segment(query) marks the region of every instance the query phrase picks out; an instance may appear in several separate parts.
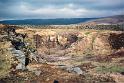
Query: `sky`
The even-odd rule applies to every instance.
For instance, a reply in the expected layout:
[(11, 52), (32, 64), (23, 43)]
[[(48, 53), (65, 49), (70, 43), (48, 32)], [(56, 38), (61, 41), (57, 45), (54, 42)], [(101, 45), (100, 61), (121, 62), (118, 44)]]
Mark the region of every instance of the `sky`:
[(66, 18), (89, 18), (104, 17), (108, 16), (124, 14), (124, 0), (0, 0), (0, 20), (11, 19), (43, 19)]

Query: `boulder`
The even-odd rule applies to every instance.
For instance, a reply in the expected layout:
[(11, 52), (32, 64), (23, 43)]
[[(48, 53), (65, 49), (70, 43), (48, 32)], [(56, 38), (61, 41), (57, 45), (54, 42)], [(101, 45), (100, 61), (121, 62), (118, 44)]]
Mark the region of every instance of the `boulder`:
[(66, 70), (71, 73), (75, 73), (81, 75), (79, 74), (83, 74), (83, 71), (78, 67), (68, 67)]
[(69, 66), (63, 65), (58, 65), (58, 67), (69, 72), (70, 73), (75, 73), (79, 75), (82, 74), (86, 73), (84, 72), (78, 67)]

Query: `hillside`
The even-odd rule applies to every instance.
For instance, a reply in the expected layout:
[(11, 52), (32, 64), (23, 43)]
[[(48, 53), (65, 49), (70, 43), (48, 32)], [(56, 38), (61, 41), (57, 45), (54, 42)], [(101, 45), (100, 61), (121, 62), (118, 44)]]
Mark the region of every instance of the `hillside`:
[(124, 15), (117, 15), (113, 16), (106, 17), (96, 18), (63, 18), (49, 19), (31, 19), (17, 20), (6, 20), (0, 21), (1, 24), (5, 24), (20, 25), (28, 25), (26, 24), (31, 25), (62, 25), (77, 24), (103, 24), (105, 25), (108, 24), (106, 25), (111, 24), (124, 24)]
[(124, 24), (124, 15), (114, 15), (116, 16), (112, 16), (100, 18), (92, 21), (85, 22), (86, 25), (86, 23), (91, 24), (102, 24), (106, 25), (111, 24)]

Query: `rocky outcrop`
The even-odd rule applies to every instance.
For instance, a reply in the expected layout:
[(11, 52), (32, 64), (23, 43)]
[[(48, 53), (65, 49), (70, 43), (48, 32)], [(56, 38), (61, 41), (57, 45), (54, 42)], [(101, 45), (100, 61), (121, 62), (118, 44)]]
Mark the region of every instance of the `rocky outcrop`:
[(14, 57), (16, 57), (16, 59), (17, 59), (19, 63), (17, 64), (16, 69), (20, 69), (25, 70), (26, 68), (25, 64), (26, 62), (26, 57), (23, 51), (19, 50), (17, 50), (14, 48), (10, 48), (9, 50), (11, 51)]

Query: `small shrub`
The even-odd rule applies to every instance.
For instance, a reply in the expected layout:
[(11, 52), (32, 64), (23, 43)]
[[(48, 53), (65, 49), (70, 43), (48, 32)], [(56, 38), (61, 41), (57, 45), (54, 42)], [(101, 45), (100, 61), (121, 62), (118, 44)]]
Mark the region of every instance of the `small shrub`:
[(90, 33), (91, 32), (86, 32), (85, 35), (89, 35)]

